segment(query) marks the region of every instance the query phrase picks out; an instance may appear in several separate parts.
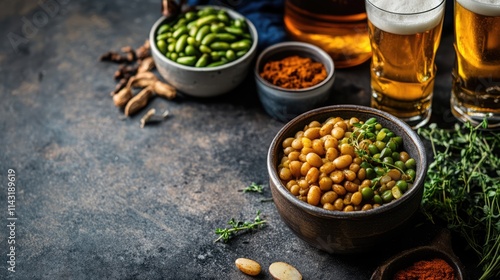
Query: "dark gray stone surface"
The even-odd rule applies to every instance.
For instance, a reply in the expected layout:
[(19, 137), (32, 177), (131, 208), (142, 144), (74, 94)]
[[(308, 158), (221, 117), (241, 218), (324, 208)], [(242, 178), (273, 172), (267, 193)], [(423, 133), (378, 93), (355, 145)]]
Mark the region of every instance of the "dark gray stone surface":
[[(251, 279), (235, 269), (234, 262), (237, 257), (249, 257), (261, 263), (264, 273), (257, 279), (271, 279), (267, 269), (273, 261), (285, 261), (297, 267), (306, 279), (368, 279), (377, 265), (396, 252), (427, 241), (433, 236), (427, 231), (417, 236), (411, 232), (406, 243), (386, 244), (386, 250), (353, 256), (330, 255), (309, 246), (293, 235), (281, 220), (272, 202), (260, 202), (271, 195), (267, 185), (266, 156), (268, 145), (283, 124), (268, 117), (260, 106), (251, 76), (233, 92), (221, 97), (202, 100), (180, 96), (174, 100), (155, 99), (147, 106), (161, 111), (169, 109), (171, 117), (157, 125), (139, 128), (141, 114), (127, 119), (114, 105), (108, 93), (116, 86), (112, 76), (118, 65), (97, 61), (101, 53), (128, 45), (138, 47), (144, 42), (151, 26), (160, 15), (160, 1), (42, 1), (53, 6), (43, 6), (37, 1), (19, 1), (7, 0), (0, 3), (0, 204), (2, 209), (0, 232), (0, 279)], [(354, 68), (338, 70), (330, 104), (369, 104), (369, 64), (365, 64)], [(433, 120), (448, 125), (455, 122), (449, 112), (450, 71), (453, 59), (450, 33), (443, 38), (440, 50)], [(216, 227), (225, 227), (228, 219), (252, 220), (259, 209), (268, 223), (262, 230), (241, 235), (228, 243), (214, 243)], [(10, 168), (16, 171), (15, 235), (16, 273), (8, 273), (7, 184), (7, 173)], [(263, 194), (243, 193), (238, 191), (255, 181), (266, 186)]]

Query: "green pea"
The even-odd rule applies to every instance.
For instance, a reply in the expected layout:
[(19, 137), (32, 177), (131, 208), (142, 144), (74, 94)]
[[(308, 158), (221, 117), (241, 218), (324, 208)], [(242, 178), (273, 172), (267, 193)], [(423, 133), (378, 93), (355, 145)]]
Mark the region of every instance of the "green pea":
[(378, 122), (375, 126), (375, 130), (377, 130), (377, 131), (382, 129), (382, 125), (379, 123)]
[[(213, 61), (217, 61), (220, 60), (221, 57), (219, 53), (215, 51), (214, 51), (210, 53), (211, 58)], [(207, 48), (209, 49), (208, 46)]]
[(230, 45), (226, 42), (215, 42), (209, 45), (212, 50), (223, 50), (225, 51), (229, 49), (230, 47)]
[(387, 147), (383, 149), (382, 150), (380, 153), (381, 155), (380, 156), (381, 158), (390, 157), (392, 156), (392, 150), (388, 147)]
[(181, 57), (177, 58), (176, 62), (183, 65), (190, 66), (194, 66), (197, 61), (196, 56), (183, 56), (185, 57)]
[(241, 19), (235, 19), (233, 23), (234, 26), (243, 30), (245, 30), (247, 27), (246, 21), (245, 20), (240, 18)]
[(399, 169), (403, 171), (407, 170), (406, 169), (405, 163), (399, 160), (398, 160), (394, 162), (394, 165)]
[(409, 169), (415, 169), (416, 167), (416, 162), (414, 158), (412, 158), (408, 159), (405, 163), (405, 166)]
[(360, 167), (365, 169), (369, 168), (373, 168), (373, 166), (367, 161), (362, 161), (360, 165)]
[(392, 157), (384, 157), (382, 161), (385, 165), (386, 164), (393, 165), (394, 161)]
[(209, 55), (208, 54), (204, 54), (202, 55), (201, 55), (199, 59), (197, 61), (195, 65), (195, 67), (205, 67), (208, 63), (209, 59)]
[(392, 155), (390, 156), (393, 158), (394, 162), (399, 161), (400, 154), (398, 153), (400, 152), (393, 151)]
[(379, 150), (375, 144), (369, 144), (368, 149), (368, 150), (370, 154), (370, 155), (374, 155), (378, 153), (380, 153), (380, 151)]
[(380, 195), (376, 194), (377, 195), (374, 195), (373, 199), (374, 203), (379, 204), (383, 204), (383, 201)]
[(386, 147), (390, 148), (392, 151), (396, 151), (397, 149), (397, 144), (393, 141), (389, 140), (387, 143)]
[(210, 48), (204, 45), (200, 45), (199, 48), (200, 52), (205, 53), (211, 53), (212, 51)]
[(173, 52), (171, 53), (170, 53), (169, 57), (171, 60), (176, 61), (179, 56), (178, 53)]
[(391, 190), (385, 190), (382, 194), (381, 196), (382, 200), (386, 203), (391, 202), (394, 198)]
[(413, 169), (407, 169), (405, 172), (405, 174), (409, 176), (410, 177), (410, 181), (413, 181), (415, 179), (416, 175), (416, 171)]
[(175, 51), (179, 53), (183, 51), (187, 43), (188, 34), (182, 34), (178, 39), (175, 45)]
[(172, 37), (177, 39), (181, 37), (183, 35), (188, 33), (189, 31), (187, 27), (185, 26), (181, 26), (172, 33)]
[(381, 176), (385, 175), (386, 171), (383, 167), (377, 166), (374, 169), (375, 173), (379, 176)]
[(377, 175), (374, 169), (375, 168), (366, 168), (366, 178), (369, 179), (374, 179)]
[(196, 17), (198, 17), (196, 12), (192, 11), (188, 11), (190, 12), (186, 12), (185, 16), (186, 20), (190, 22), (196, 19), (198, 18)]
[(375, 143), (374, 143), (379, 150), (381, 151), (386, 147), (386, 143), (382, 141), (375, 141)]
[(377, 136), (376, 140), (379, 141), (380, 141), (387, 142), (385, 141), (384, 141), (387, 135), (384, 131), (380, 131), (377, 135)]
[(395, 136), (391, 138), (397, 145), (399, 147), (401, 147), (403, 143), (403, 138), (400, 136)]
[(168, 50), (168, 52), (174, 52), (175, 50), (175, 42), (171, 43), (170, 43), (167, 48)]
[(219, 34), (215, 34), (216, 38), (218, 41), (231, 42), (235, 40), (236, 40), (236, 36), (232, 34), (226, 33), (217, 33)]
[(370, 201), (374, 196), (374, 190), (369, 187), (364, 187), (361, 191), (362, 196), (364, 201)]
[(217, 19), (222, 22), (227, 23), (229, 23), (230, 20), (227, 14), (223, 13), (219, 13), (218, 15), (217, 13)]
[(403, 191), (403, 193), (407, 191), (408, 187), (408, 183), (406, 181), (402, 180), (398, 180), (396, 183), (396, 187), (398, 187), (399, 188), (402, 193)]
[(168, 47), (165, 41), (164, 40), (160, 40), (157, 42), (157, 46), (161, 53), (165, 54), (167, 52), (168, 48)]
[(366, 121), (365, 120), (365, 124), (373, 124), (377, 122), (377, 119), (374, 117), (371, 118)]

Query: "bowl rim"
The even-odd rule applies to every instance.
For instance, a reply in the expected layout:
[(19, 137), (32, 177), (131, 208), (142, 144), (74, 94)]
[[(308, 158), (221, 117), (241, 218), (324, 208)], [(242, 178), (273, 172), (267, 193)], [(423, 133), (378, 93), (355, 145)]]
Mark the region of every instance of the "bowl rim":
[[(329, 54), (325, 51), (319, 47), (310, 43), (295, 41), (284, 41), (269, 46), (262, 51), (257, 58), (254, 69), (254, 75), (257, 80), (261, 83), (267, 87), (271, 88), (278, 91), (282, 94), (287, 95), (294, 96), (298, 93), (312, 91), (326, 84), (332, 80), (335, 76), (335, 64), (333, 60)], [(299, 48), (309, 53), (316, 52), (322, 57), (324, 58), (328, 65), (331, 69), (325, 79), (319, 83), (310, 87), (298, 89), (288, 89), (274, 85), (261, 77), (259, 71), (260, 66), (267, 61), (263, 61), (264, 57), (269, 54), (267, 53), (273, 52), (278, 53), (282, 51), (286, 51), (290, 47), (294, 47)]]
[(219, 71), (224, 69), (229, 68), (245, 60), (254, 55), (258, 45), (258, 33), (256, 28), (254, 24), (246, 17), (233, 9), (222, 6), (214, 5), (197, 5), (192, 8), (199, 8), (212, 7), (217, 10), (223, 10), (229, 13), (232, 18), (240, 18), (244, 19), (247, 24), (249, 30), (252, 37), (252, 45), (248, 51), (243, 56), (223, 65), (212, 67), (202, 67), (186, 66), (168, 59), (156, 46), (155, 35), (160, 25), (169, 20), (173, 19), (176, 16), (162, 16), (158, 19), (156, 21), (151, 28), (149, 34), (149, 40), (151, 52), (154, 52), (157, 57), (166, 63), (173, 66), (186, 70), (200, 72), (206, 72)]
[[(418, 189), (424, 188), (424, 181), (428, 167), (424, 144), (415, 131), (407, 124), (398, 118), (386, 112), (374, 108), (361, 105), (331, 105), (314, 109), (306, 112), (296, 117), (284, 125), (278, 132), (273, 139), (269, 147), (267, 157), (267, 168), (270, 179), (274, 184), (270, 184), (272, 189), (274, 187), (288, 202), (312, 215), (328, 218), (344, 219), (348, 219), (367, 218), (365, 217), (392, 211), (397, 208), (411, 197), (419, 195)], [(273, 151), (277, 147), (282, 145), (280, 140), (294, 126), (305, 119), (309, 119), (313, 120), (314, 116), (329, 112), (340, 111), (365, 112), (373, 115), (378, 118), (383, 118), (388, 121), (396, 123), (395, 125), (401, 127), (404, 132), (415, 144), (421, 167), (417, 172), (413, 185), (418, 187), (412, 188), (407, 192), (401, 198), (373, 209), (362, 211), (356, 211), (348, 212), (327, 210), (317, 206), (311, 205), (293, 196), (290, 192), (283, 184), (278, 176), (277, 168), (273, 162), (273, 158), (278, 157), (278, 155), (274, 155)]]

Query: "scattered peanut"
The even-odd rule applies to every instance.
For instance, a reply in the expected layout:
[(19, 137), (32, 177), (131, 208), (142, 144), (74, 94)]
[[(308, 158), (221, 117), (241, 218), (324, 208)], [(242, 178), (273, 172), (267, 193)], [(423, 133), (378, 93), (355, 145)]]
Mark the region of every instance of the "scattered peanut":
[(237, 258), (235, 262), (236, 267), (242, 272), (248, 275), (255, 276), (261, 273), (261, 265), (257, 262), (253, 260), (246, 258)]
[(113, 94), (113, 99), (115, 106), (120, 107), (122, 107), (126, 105), (133, 96), (131, 89), (128, 87), (123, 87), (119, 92), (114, 95)]
[(296, 268), (289, 264), (284, 262), (273, 262), (269, 267), (269, 271), (273, 278), (277, 280), (302, 280), (302, 276), (300, 273)]
[(134, 114), (144, 107), (145, 106), (146, 106), (150, 98), (154, 96), (154, 91), (153, 93), (152, 87), (146, 87), (131, 99), (129, 101), (126, 105), (124, 112), (126, 116), (130, 116)]

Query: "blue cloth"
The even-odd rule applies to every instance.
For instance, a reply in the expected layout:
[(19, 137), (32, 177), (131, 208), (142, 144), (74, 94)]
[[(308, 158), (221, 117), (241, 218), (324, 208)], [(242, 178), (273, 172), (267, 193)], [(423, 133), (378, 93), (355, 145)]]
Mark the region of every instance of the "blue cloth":
[(222, 6), (233, 9), (248, 18), (255, 26), (257, 30), (259, 38), (258, 41), (258, 49), (261, 50), (266, 47), (275, 43), (283, 41), (286, 39), (286, 35), (283, 22), (284, 6), (284, 0), (276, 0), (274, 1), (264, 0), (188, 0), (187, 4), (192, 6), (197, 5), (215, 5)]

